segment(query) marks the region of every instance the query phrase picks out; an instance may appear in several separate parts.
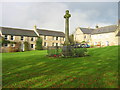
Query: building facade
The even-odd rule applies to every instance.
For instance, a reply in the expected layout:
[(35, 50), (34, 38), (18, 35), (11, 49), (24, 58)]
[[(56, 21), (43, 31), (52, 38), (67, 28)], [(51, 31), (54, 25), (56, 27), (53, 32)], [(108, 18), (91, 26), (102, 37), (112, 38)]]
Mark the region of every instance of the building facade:
[(43, 45), (45, 49), (46, 48), (49, 46), (62, 46), (64, 44), (65, 38), (65, 34), (63, 32), (55, 31), (47, 30), (41, 29), (37, 29), (35, 25), (34, 30), (38, 36), (42, 37), (43, 41)]
[(79, 42), (86, 41), (84, 42), (90, 43), (91, 39), (91, 32), (95, 29), (87, 28), (83, 28), (80, 27), (76, 28), (75, 32), (73, 33), (74, 37), (74, 41), (77, 42), (78, 42), (81, 43)]
[(84, 41), (88, 43), (90, 45), (96, 45), (105, 46), (120, 45), (119, 38), (120, 40), (120, 35), (119, 34), (120, 32), (117, 25), (109, 25), (111, 26), (100, 27), (96, 26), (98, 27), (95, 29), (87, 28), (83, 28), (79, 27), (75, 29), (77, 30), (74, 32), (74, 39), (76, 42), (80, 42)]
[[(22, 29), (16, 28), (4, 27), (0, 27), (0, 35), (6, 40), (12, 41), (13, 42), (20, 42), (21, 44), (20, 48), (21, 48), (23, 52), (24, 50), (24, 42), (28, 42), (30, 47), (30, 50), (35, 50), (36, 45), (36, 41), (38, 37), (41, 37), (43, 41), (43, 42), (42, 44), (44, 49), (46, 49), (48, 45), (49, 46), (62, 46), (60, 45), (64, 44), (64, 39), (65, 41), (64, 37), (64, 33), (62, 32), (47, 30), (40, 29), (36, 28), (36, 25), (33, 30)], [(2, 48), (14, 47), (17, 45), (13, 44), (4, 44)]]

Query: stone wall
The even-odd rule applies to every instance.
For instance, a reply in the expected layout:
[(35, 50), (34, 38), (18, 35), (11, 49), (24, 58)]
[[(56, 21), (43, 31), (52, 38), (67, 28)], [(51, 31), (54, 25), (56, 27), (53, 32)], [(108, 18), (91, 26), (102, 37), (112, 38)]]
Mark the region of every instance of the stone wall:
[(118, 40), (114, 32), (110, 32), (112, 33), (107, 33), (97, 34), (91, 35), (91, 37), (92, 41), (91, 39), (92, 45), (101, 44), (101, 46), (109, 46), (107, 45), (111, 46), (114, 45), (118, 45)]

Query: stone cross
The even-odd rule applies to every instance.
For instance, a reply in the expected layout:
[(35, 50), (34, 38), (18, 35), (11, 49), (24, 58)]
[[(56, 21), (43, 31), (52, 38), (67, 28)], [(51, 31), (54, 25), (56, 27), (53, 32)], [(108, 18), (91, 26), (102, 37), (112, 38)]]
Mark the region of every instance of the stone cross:
[(64, 15), (65, 21), (65, 43), (63, 44), (68, 45), (70, 44), (69, 37), (69, 19), (71, 16), (71, 14), (69, 14), (69, 10), (66, 10), (66, 14)]

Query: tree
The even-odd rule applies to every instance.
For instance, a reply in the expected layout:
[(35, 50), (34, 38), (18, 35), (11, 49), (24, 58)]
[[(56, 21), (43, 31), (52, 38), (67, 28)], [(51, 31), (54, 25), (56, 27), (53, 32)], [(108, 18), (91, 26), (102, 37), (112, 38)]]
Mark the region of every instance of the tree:
[(43, 42), (41, 37), (38, 37), (37, 41), (36, 42), (36, 50), (42, 50), (43, 49), (42, 45), (42, 41)]
[(16, 50), (16, 52), (22, 51), (21, 48), (21, 42), (16, 42), (15, 48)]
[(30, 50), (30, 46), (28, 42), (26, 40), (24, 43), (24, 51), (29, 51)]
[(74, 39), (74, 35), (72, 33), (69, 37), (70, 44), (74, 44), (75, 43)]
[(88, 43), (86, 41), (82, 41), (81, 43)]

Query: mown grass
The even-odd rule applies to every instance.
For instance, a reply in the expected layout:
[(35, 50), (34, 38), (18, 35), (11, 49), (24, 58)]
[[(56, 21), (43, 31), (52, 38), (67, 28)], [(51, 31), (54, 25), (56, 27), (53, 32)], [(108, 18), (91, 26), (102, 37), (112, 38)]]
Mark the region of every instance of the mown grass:
[(47, 52), (46, 50), (40, 51), (16, 52), (18, 53), (3, 53), (2, 55), (3, 61), (2, 59), (3, 75), (3, 88), (117, 88), (118, 86), (118, 46), (109, 46), (111, 47), (96, 48), (92, 48), (88, 49), (88, 53), (90, 56), (75, 58), (56, 58), (48, 57), (46, 56)]

